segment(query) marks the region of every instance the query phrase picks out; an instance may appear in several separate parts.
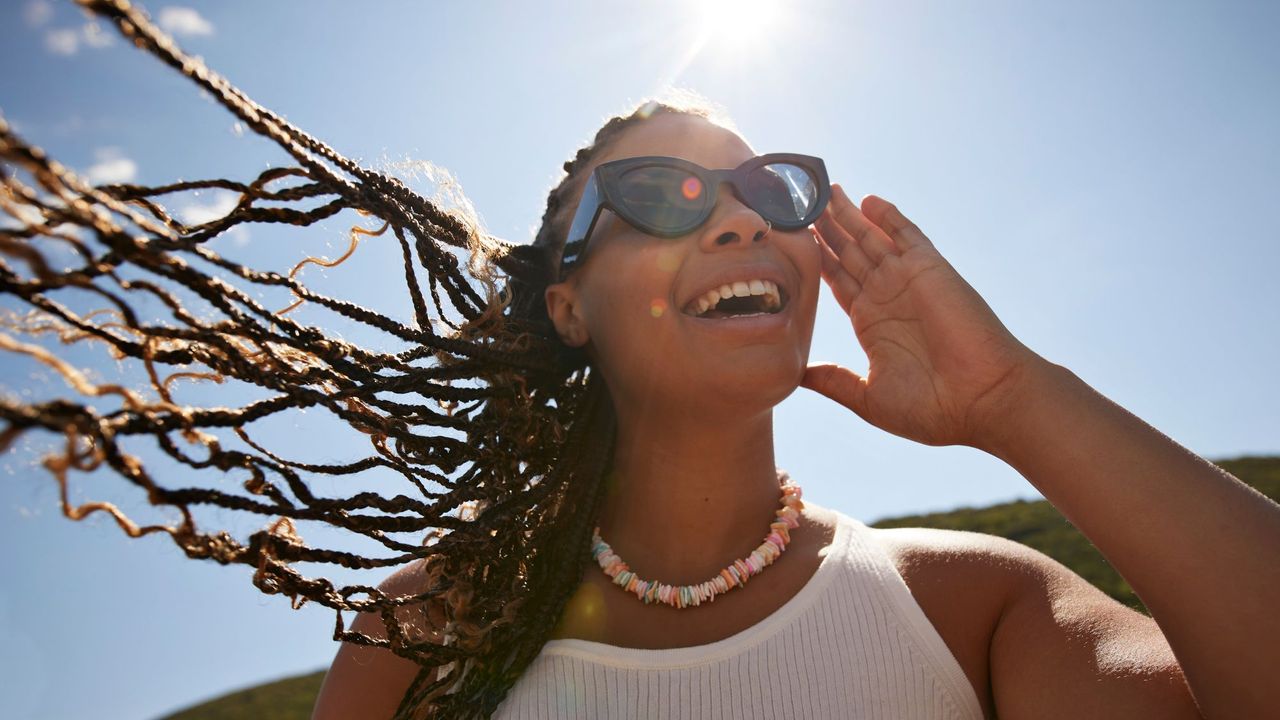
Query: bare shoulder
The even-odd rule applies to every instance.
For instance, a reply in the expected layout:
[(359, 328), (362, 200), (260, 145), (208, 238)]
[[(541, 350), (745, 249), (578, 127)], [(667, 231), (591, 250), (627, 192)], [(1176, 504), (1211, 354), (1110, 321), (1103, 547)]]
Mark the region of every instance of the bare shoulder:
[(1001, 537), (974, 532), (921, 528), (894, 528), (874, 531), (909, 584), (919, 585), (926, 592), (930, 586), (942, 586), (954, 591), (957, 583), (981, 585), (978, 594), (997, 604), (1002, 615), (1008, 615), (1018, 607), (1036, 603), (1052, 603), (1056, 612), (1065, 613), (1085, 607), (1094, 618), (1100, 612), (1123, 619), (1127, 622), (1154, 625), (1150, 618), (1132, 610), (1114, 600), (1059, 562), (1032, 548)]
[(1145, 632), (1157, 627), (1152, 619), (1121, 604), (1093, 586), (1067, 567), (1035, 549), (1001, 537), (973, 532), (922, 528), (898, 528), (874, 530), (918, 600), (940, 594), (981, 604), (996, 615), (994, 628), (1016, 624), (1029, 607), (1043, 607), (1059, 621), (1088, 617), (1093, 624), (1107, 624), (1112, 630), (1139, 629)]
[[(355, 717), (375, 719), (392, 717), (407, 689), (421, 669), (416, 663), (382, 648), (342, 642), (323, 683), (312, 714), (312, 720), (325, 720)], [(415, 634), (438, 637), (445, 620), (444, 614), (438, 604), (425, 605), (420, 603), (397, 608), (396, 617), (403, 627)], [(395, 571), (377, 587), (389, 597), (402, 597), (419, 594), (425, 587), (427, 580), (423, 564), (417, 560)], [(386, 629), (381, 617), (375, 613), (359, 613), (348, 629), (379, 640), (387, 639)]]
[(1057, 708), (1066, 717), (1198, 717), (1177, 661), (1155, 620), (1115, 601), (1062, 564), (1036, 550), (1006, 539), (980, 533), (917, 528), (875, 530), (926, 615), (942, 635), (974, 683), (985, 711), (1007, 717), (1054, 717), (1045, 708)]
[(974, 592), (1003, 608), (1031, 593), (1063, 601), (1083, 602), (1115, 608), (1124, 614), (1150, 619), (1125, 607), (1094, 587), (1069, 568), (1038, 550), (1005, 538), (977, 532), (923, 528), (873, 529), (875, 536), (886, 550), (914, 592), (918, 584), (924, 591), (930, 586), (949, 586), (954, 583), (981, 585)]
[[(958, 638), (972, 646), (980, 645), (983, 655), (1005, 609), (1025, 586), (1027, 578), (1046, 572), (1046, 563), (1054, 562), (1037, 551), (1007, 539), (975, 532), (922, 528), (873, 529), (873, 534), (892, 560), (917, 602), (945, 639)], [(972, 654), (976, 654), (980, 648), (968, 647)]]

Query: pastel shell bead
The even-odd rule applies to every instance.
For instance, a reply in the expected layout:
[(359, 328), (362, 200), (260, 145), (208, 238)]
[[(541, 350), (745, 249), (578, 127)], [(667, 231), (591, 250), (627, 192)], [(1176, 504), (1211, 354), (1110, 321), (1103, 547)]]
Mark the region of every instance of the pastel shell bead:
[(801, 487), (795, 484), (783, 472), (780, 476), (781, 502), (774, 521), (770, 523), (768, 533), (758, 547), (745, 558), (736, 559), (713, 577), (703, 582), (691, 585), (674, 586), (639, 578), (599, 535), (599, 527), (595, 528), (592, 540), (592, 553), (598, 564), (614, 583), (626, 591), (633, 593), (646, 604), (661, 602), (677, 608), (696, 607), (705, 602), (713, 602), (716, 596), (748, 582), (751, 576), (757, 574), (777, 559), (791, 540), (789, 530), (799, 526), (799, 511), (803, 509)]

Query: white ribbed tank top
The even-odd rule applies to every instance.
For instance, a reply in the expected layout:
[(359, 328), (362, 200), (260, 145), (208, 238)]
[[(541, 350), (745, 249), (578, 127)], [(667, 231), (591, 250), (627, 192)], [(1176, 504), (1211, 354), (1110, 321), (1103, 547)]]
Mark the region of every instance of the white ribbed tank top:
[(708, 644), (662, 650), (627, 648), (578, 639), (550, 639), (492, 716), (504, 720), (546, 720), (564, 718), (669, 718), (675, 720), (702, 718), (788, 718), (983, 719), (979, 702), (963, 670), (915, 600), (892, 561), (865, 524), (836, 510), (836, 533), (815, 573), (797, 594), (767, 618), (731, 636)]

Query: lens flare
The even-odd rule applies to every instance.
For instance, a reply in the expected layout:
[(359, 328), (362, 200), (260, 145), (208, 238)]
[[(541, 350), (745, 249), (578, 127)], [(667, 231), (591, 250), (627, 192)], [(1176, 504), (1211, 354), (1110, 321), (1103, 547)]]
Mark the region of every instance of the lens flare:
[(656, 298), (651, 301), (650, 310), (652, 317), (659, 318), (663, 316), (668, 307), (666, 301), (660, 298)]
[(691, 176), (685, 179), (681, 186), (681, 190), (683, 197), (687, 200), (694, 200), (701, 196), (703, 187), (701, 181), (696, 177)]
[(563, 612), (563, 623), (572, 624), (578, 631), (597, 631), (602, 629), (606, 619), (605, 615), (606, 608), (603, 594), (598, 586), (583, 583), (575, 591)]

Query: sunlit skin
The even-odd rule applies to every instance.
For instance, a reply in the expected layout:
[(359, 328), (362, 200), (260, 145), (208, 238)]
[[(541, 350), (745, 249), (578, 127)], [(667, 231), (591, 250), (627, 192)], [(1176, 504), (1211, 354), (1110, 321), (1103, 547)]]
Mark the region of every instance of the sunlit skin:
[[(1056, 562), (1022, 545), (988, 535), (916, 528), (872, 530), (969, 681), (986, 718), (1268, 718), (1280, 704), (1274, 673), (1280, 636), (1274, 609), (1280, 605), (1280, 507), (1105, 398), (1068, 369), (1048, 361), (1018, 342), (922, 232), (888, 201), (871, 195), (855, 205), (837, 185), (827, 211), (811, 230), (766, 233), (765, 222), (724, 190), (709, 222), (681, 239), (651, 238), (606, 212), (593, 235), (585, 264), (546, 293), (547, 308), (564, 342), (585, 348), (608, 383), (620, 423), (614, 472), (599, 520), (602, 535), (642, 578), (677, 584), (702, 582), (759, 544), (780, 497), (774, 470), (772, 408), (801, 386), (820, 392), (876, 428), (928, 445), (963, 444), (988, 452), (1013, 466), (1101, 551), (1151, 610), (1150, 618), (1123, 607)], [(683, 609), (643, 604), (590, 565), (552, 634), (631, 647), (668, 648), (715, 642), (755, 625), (796, 594), (815, 568), (834, 520), (808, 497), (807, 508), (784, 554), (758, 576), (707, 605)], [(781, 323), (757, 334), (716, 330), (682, 312), (708, 277), (735, 263), (756, 263), (776, 270), (790, 298)], [(314, 717), (390, 716), (419, 667), (386, 651), (343, 644)], [(733, 168), (755, 153), (734, 133), (698, 118), (661, 115), (628, 130), (595, 162), (640, 155), (676, 155), (710, 168)], [(807, 362), (817, 300), (823, 281), (850, 319), (848, 342), (859, 344), (870, 362), (865, 378), (840, 366)], [(417, 563), (378, 586), (392, 597), (419, 593), (425, 580)], [(849, 469), (859, 466), (859, 450), (844, 444), (812, 450), (833, 453)], [(382, 638), (382, 620), (365, 612), (351, 629)], [(993, 205), (992, 232), (1000, 231), (998, 204)], [(853, 471), (836, 482), (867, 482)]]
[[(609, 214), (593, 236), (590, 258), (574, 277), (547, 290), (548, 308), (564, 341), (587, 348), (607, 380), (620, 417), (615, 473), (600, 519), (601, 533), (643, 578), (678, 584), (700, 582), (755, 546), (778, 501), (772, 441), (772, 407), (801, 385), (829, 397), (877, 428), (928, 445), (963, 444), (989, 452), (1011, 464), (1096, 545), (1144, 600), (1153, 618), (1130, 612), (1041, 554), (991, 536), (915, 529), (878, 532), (921, 606), (960, 662), (988, 716), (1017, 717), (1257, 717), (1280, 702), (1267, 676), (1280, 640), (1273, 613), (1280, 596), (1280, 567), (1258, 549), (1280, 547), (1280, 508), (1094, 391), (1072, 372), (1039, 356), (1014, 337), (922, 232), (891, 203), (872, 195), (855, 205), (837, 185), (830, 206), (811, 232), (773, 233), (754, 241), (764, 222), (723, 190), (721, 202), (707, 225), (676, 241), (645, 236)], [(786, 331), (758, 338), (703, 332), (680, 311), (687, 292), (717, 266), (757, 256), (782, 265), (793, 285)], [(736, 135), (698, 118), (660, 117), (629, 131), (599, 161), (638, 155), (674, 155), (714, 168), (734, 167), (753, 152)], [(574, 611), (593, 615), (594, 631), (619, 628), (618, 614), (667, 613), (642, 641), (681, 647), (699, 632), (688, 614), (701, 612), (713, 624), (716, 611), (614, 604), (592, 574), (558, 631), (571, 636)], [(832, 364), (806, 365), (820, 276), (849, 317), (852, 337), (870, 360), (866, 377)], [(715, 610), (727, 614), (774, 601), (758, 595)], [(830, 522), (807, 515), (796, 537)], [(785, 554), (763, 576), (800, 561)], [(829, 448), (843, 454), (856, 467), (856, 450)], [(728, 592), (751, 595), (751, 585)]]
[[(699, 583), (758, 546), (780, 499), (773, 455), (772, 408), (798, 388), (806, 368), (820, 283), (821, 252), (811, 230), (768, 231), (767, 223), (722, 185), (720, 200), (708, 222), (685, 237), (670, 239), (643, 234), (606, 210), (592, 235), (585, 263), (566, 281), (547, 290), (548, 308), (564, 339), (571, 345), (585, 345), (608, 384), (620, 423), (614, 474), (600, 520), (601, 534), (621, 556), (666, 583)], [(706, 290), (709, 276), (726, 268), (746, 265), (771, 266), (780, 273), (789, 294), (785, 328), (777, 332), (728, 333), (709, 328), (683, 311), (689, 301)], [(666, 155), (684, 158), (708, 168), (731, 168), (756, 155), (736, 134), (701, 119), (685, 116), (659, 116), (627, 132), (588, 168), (610, 160), (641, 155)]]

